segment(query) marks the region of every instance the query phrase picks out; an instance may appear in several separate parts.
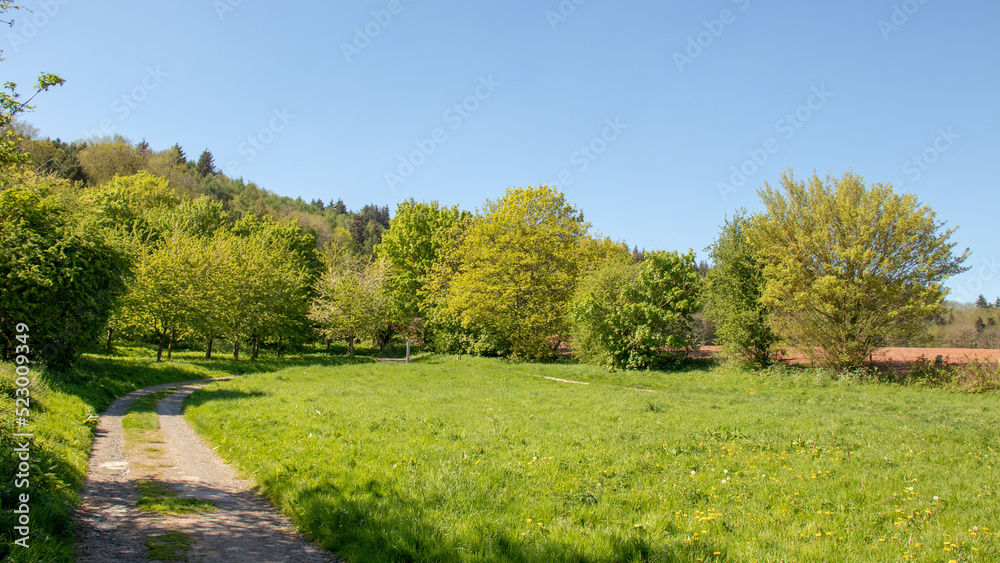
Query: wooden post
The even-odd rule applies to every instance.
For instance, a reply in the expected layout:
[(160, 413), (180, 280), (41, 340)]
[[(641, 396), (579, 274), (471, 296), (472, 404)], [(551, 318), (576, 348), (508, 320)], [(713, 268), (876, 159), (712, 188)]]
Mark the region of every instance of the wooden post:
[(406, 362), (409, 363), (410, 361), (410, 342), (408, 339), (406, 342)]

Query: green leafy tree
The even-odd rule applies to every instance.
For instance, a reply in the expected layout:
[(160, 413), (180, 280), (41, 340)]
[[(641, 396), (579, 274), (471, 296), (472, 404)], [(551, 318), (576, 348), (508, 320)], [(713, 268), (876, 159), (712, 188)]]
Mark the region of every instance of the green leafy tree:
[(92, 186), (102, 186), (111, 181), (117, 176), (129, 176), (137, 174), (145, 168), (150, 157), (149, 153), (145, 152), (133, 146), (129, 140), (119, 135), (108, 138), (93, 139), (76, 155), (88, 184)]
[(532, 359), (547, 359), (555, 356), (559, 345), (567, 340), (569, 333), (568, 305), (580, 273), (581, 244), (589, 227), (580, 211), (566, 200), (563, 194), (545, 186), (511, 189), (498, 201), (487, 201), (480, 215), (473, 220), (456, 252), (457, 269), (447, 282), (447, 296), (441, 314), (454, 318), (467, 333), (468, 342), (465, 346), (469, 351)]
[(390, 277), (388, 282), (389, 292), (401, 321), (407, 324), (415, 317), (424, 317), (429, 307), (426, 301), (426, 287), (434, 265), (441, 258), (443, 251), (454, 243), (456, 226), (460, 229), (471, 219), (471, 213), (458, 210), (458, 206), (442, 207), (436, 202), (417, 202), (410, 199), (399, 204), (389, 229), (375, 248), (376, 257), (386, 260), (390, 271)]
[(849, 172), (838, 178), (828, 176), (824, 182), (815, 174), (806, 182), (796, 182), (790, 171), (782, 174), (781, 191), (768, 186), (758, 192), (767, 211), (755, 220), (752, 238), (764, 259), (767, 284), (761, 303), (772, 308), (776, 330), (790, 344), (817, 362), (839, 368), (860, 367), (876, 348), (920, 332), (926, 319), (941, 311), (947, 291), (942, 284), (949, 277), (967, 270), (962, 264), (969, 254), (955, 255), (950, 237), (954, 232), (935, 220), (935, 213), (910, 194), (896, 194), (890, 185), (878, 183), (866, 186), (862, 177)]
[(693, 318), (700, 308), (701, 284), (692, 252), (682, 255), (676, 252), (647, 251), (642, 262), (635, 264), (625, 256), (609, 261), (583, 279), (575, 294), (571, 308), (580, 351), (585, 358), (612, 368), (627, 369), (643, 369), (674, 366), (681, 362), (689, 349), (695, 345)]
[(707, 275), (706, 298), (706, 308), (708, 316), (716, 325), (716, 332), (723, 354), (739, 361), (747, 361), (756, 366), (766, 366), (770, 361), (770, 356), (779, 339), (770, 325), (770, 308), (761, 302), (766, 285), (762, 256), (750, 240), (751, 223), (744, 210), (730, 220), (726, 220), (719, 237), (709, 249), (713, 264)]
[(251, 229), (242, 234), (235, 229), (218, 231), (213, 240), (211, 258), (213, 262), (212, 279), (216, 279), (219, 324), (233, 343), (233, 357), (238, 360), (242, 344), (250, 345), (252, 359), (256, 359), (261, 344), (270, 341), (280, 344), (299, 337), (308, 330), (306, 316), (310, 293), (311, 275), (298, 256), (294, 242), (276, 234), (272, 229)]
[(78, 201), (72, 187), (65, 181), (39, 177), (29, 173), (9, 173), (0, 177), (0, 345), (5, 359), (9, 359), (15, 348), (14, 328), (17, 323), (27, 323), (30, 328), (33, 353), (54, 367), (66, 367), (84, 350), (95, 342), (105, 327), (116, 297), (122, 293), (130, 264), (127, 254), (109, 240), (98, 225), (93, 211)]
[(107, 228), (116, 232), (122, 238), (138, 245), (154, 243), (169, 231), (169, 217), (181, 201), (169, 187), (166, 180), (143, 171), (130, 176), (117, 176), (103, 186), (88, 192), (89, 199), (95, 203), (103, 218), (102, 225)]
[(197, 238), (177, 232), (143, 250), (129, 285), (129, 291), (123, 302), (121, 317), (126, 324), (153, 332), (156, 336), (158, 346), (156, 360), (161, 362), (164, 348), (171, 345), (191, 323), (200, 303), (197, 294), (201, 282), (205, 277), (206, 263), (201, 256), (204, 246)]
[(331, 262), (330, 266), (317, 283), (317, 294), (310, 306), (308, 317), (319, 327), (319, 331), (326, 340), (347, 340), (349, 357), (354, 357), (354, 342), (360, 338), (375, 337), (389, 311), (391, 304), (386, 288), (388, 277), (387, 263), (383, 260), (374, 261), (355, 256), (348, 252), (341, 252)]

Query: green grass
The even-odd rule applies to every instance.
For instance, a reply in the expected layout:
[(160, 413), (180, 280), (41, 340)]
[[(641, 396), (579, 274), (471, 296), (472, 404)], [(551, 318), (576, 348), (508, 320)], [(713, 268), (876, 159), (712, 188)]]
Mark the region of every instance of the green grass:
[[(255, 477), (265, 492), (311, 536), (348, 561), (985, 561), (1000, 560), (1000, 505), (997, 501), (1000, 412), (994, 395), (836, 380), (823, 371), (777, 370), (761, 375), (725, 368), (669, 373), (609, 373), (585, 366), (518, 364), (494, 360), (437, 358), (414, 364), (292, 368), (212, 385), (188, 398), (187, 417), (227, 458)], [(585, 386), (543, 379), (551, 377), (591, 383)]]
[(157, 412), (157, 403), (161, 400), (174, 393), (177, 389), (168, 389), (146, 395), (135, 400), (130, 406), (128, 413), (123, 417), (122, 422), (123, 429), (129, 430), (148, 431), (154, 431), (159, 429), (159, 422)]
[(191, 548), (193, 541), (188, 535), (178, 531), (170, 531), (163, 534), (149, 536), (146, 541), (146, 545), (149, 550), (148, 559), (152, 561), (188, 561), (188, 552)]
[(215, 511), (217, 507), (211, 501), (195, 498), (186, 498), (178, 497), (176, 492), (164, 483), (154, 480), (142, 480), (137, 485), (140, 496), (136, 504), (139, 509), (164, 515), (174, 515)]

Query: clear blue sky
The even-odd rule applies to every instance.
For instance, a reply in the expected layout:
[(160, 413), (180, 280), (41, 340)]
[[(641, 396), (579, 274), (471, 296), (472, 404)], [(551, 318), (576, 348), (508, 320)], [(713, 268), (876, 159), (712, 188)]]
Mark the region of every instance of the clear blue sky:
[(391, 206), (408, 197), (459, 205), (470, 210), (516, 186), (558, 184), (599, 232), (642, 248), (702, 251), (715, 237), (724, 218), (738, 208), (760, 209), (755, 190), (790, 166), (798, 175), (856, 172), (914, 194), (958, 230), (953, 240), (973, 251), (970, 271), (949, 281), (957, 301), (1000, 296), (1000, 245), (998, 241), (1000, 118), (1000, 2), (981, 0), (849, 0), (825, 2), (742, 0), (681, 1), (535, 0), (448, 2), (409, 0), (269, 3), (240, 0), (186, 0), (124, 3), (101, 0), (24, 0), (35, 14), (15, 13), (15, 24), (0, 41), (3, 79), (30, 85), (39, 71), (58, 73), (68, 84), (37, 98), (37, 110), (25, 118), (47, 136), (71, 140), (114, 132), (163, 150), (177, 141), (192, 158), (208, 147), (223, 170), (283, 195), (343, 200), (355, 210), (368, 202)]

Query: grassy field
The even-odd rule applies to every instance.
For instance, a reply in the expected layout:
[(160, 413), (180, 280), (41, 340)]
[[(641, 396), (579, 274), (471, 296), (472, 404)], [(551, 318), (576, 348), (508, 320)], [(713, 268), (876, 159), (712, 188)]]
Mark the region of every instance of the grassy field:
[[(609, 373), (584, 366), (515, 364), (495, 360), (436, 358), (413, 364), (291, 368), (212, 385), (190, 397), (186, 416), (227, 458), (253, 476), (274, 501), (314, 538), (349, 561), (993, 561), (1000, 560), (1000, 506), (997, 502), (1000, 413), (995, 395), (839, 381), (817, 371), (774, 371), (755, 375), (724, 367), (676, 373)], [(545, 377), (588, 382), (585, 386)]]

